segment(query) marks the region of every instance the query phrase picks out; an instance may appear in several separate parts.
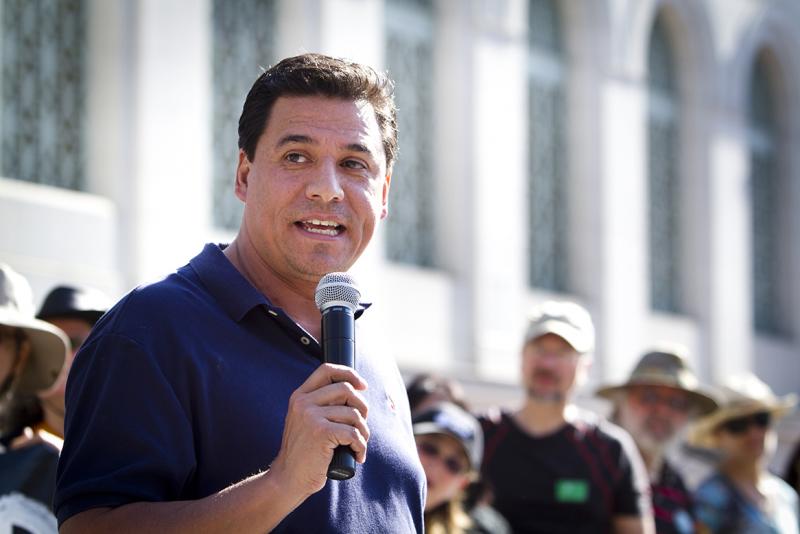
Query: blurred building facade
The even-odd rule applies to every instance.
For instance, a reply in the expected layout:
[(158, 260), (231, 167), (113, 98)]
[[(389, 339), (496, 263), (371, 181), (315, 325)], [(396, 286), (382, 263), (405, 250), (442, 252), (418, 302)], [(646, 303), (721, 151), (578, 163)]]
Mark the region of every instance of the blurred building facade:
[(92, 284), (115, 294), (177, 268), (209, 241), (228, 242), (242, 210), (233, 194), (238, 114), (249, 87), (262, 68), (285, 56), (311, 50), (346, 57), (387, 69), (396, 80), (400, 119), (400, 157), (393, 176), (389, 218), (356, 271), (373, 302), (372, 331), (406, 372), (434, 370), (463, 379), (480, 405), (517, 396), (518, 353), (527, 308), (545, 298), (569, 298), (585, 304), (597, 320), (598, 345), (591, 383), (624, 378), (641, 352), (660, 340), (686, 344), (701, 378), (712, 381), (738, 371), (753, 370), (781, 393), (800, 390), (800, 39), (800, 4), (791, 0), (1, 0), (0, 143), (0, 258), (29, 277), (38, 296), (63, 280)]

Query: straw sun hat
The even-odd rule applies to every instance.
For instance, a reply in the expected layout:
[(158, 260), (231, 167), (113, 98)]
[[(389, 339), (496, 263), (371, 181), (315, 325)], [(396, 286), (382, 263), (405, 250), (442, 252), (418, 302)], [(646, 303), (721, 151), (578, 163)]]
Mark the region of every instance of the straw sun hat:
[(718, 389), (718, 396), (720, 403), (720, 407), (709, 415), (697, 421), (690, 431), (689, 442), (693, 445), (706, 448), (714, 448), (715, 442), (713, 434), (720, 425), (729, 420), (762, 412), (767, 412), (771, 414), (773, 421), (781, 418), (793, 410), (797, 403), (797, 395), (791, 394), (780, 397), (776, 396), (769, 386), (751, 373), (746, 373), (741, 375), (733, 376)]

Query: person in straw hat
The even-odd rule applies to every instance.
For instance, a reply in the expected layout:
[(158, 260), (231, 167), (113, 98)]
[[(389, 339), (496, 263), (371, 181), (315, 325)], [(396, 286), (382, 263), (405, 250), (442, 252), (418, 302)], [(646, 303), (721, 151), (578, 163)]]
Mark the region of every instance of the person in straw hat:
[(69, 343), (64, 333), (54, 326), (35, 318), (31, 288), (26, 279), (5, 264), (0, 264), (0, 532), (56, 532), (56, 521), (51, 511), (58, 454), (57, 450), (45, 442), (19, 448), (11, 448), (11, 442), (20, 435), (26, 424), (27, 410), (36, 404), (36, 393), (52, 385), (58, 376), (66, 357)]
[(719, 533), (769, 533), (792, 534), (798, 532), (798, 496), (787, 483), (767, 471), (766, 459), (775, 442), (774, 423), (793, 409), (797, 401), (793, 394), (778, 398), (769, 387), (753, 374), (747, 374), (731, 377), (719, 391), (720, 408), (697, 422), (690, 434), (690, 442), (694, 445), (716, 450), (721, 458), (716, 471), (700, 484), (695, 494), (696, 510), (701, 525), (700, 532)]
[(697, 379), (686, 362), (685, 349), (675, 346), (655, 349), (643, 354), (626, 382), (602, 387), (597, 391), (597, 395), (611, 401), (614, 407), (612, 419), (631, 434), (645, 462), (650, 479), (654, 513), (657, 533), (688, 533), (694, 531), (695, 521), (691, 503), (691, 496), (681, 475), (666, 458), (666, 452), (679, 436), (691, 418), (707, 414), (717, 407), (716, 401), (701, 388)]

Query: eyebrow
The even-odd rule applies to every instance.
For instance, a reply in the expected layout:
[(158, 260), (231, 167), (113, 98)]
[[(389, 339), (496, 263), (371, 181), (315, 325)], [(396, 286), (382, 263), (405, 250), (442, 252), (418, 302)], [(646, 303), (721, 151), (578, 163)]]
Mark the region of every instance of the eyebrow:
[[(278, 142), (276, 146), (281, 147), (289, 144), (296, 143), (316, 145), (318, 143), (309, 136), (298, 134), (290, 134), (281, 138)], [(359, 143), (352, 143), (345, 146), (347, 150), (369, 154), (373, 153), (366, 145)]]

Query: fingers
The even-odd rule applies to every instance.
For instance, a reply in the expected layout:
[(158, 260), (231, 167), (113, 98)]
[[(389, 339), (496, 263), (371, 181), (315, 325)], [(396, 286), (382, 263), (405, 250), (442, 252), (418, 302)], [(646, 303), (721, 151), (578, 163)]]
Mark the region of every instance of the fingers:
[(302, 393), (307, 393), (318, 389), (326, 385), (334, 383), (343, 382), (349, 383), (357, 390), (363, 390), (367, 389), (367, 382), (353, 369), (346, 366), (327, 363), (317, 368), (301, 386), (296, 390)]

